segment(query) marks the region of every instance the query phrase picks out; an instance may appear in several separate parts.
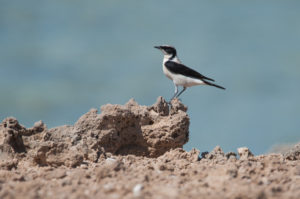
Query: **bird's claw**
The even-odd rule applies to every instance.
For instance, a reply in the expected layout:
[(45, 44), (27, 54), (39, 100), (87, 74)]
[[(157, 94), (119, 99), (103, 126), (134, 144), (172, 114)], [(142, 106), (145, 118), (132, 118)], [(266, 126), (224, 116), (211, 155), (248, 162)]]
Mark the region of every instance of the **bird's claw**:
[(181, 98), (173, 97), (175, 98), (173, 98), (169, 100), (171, 101), (167, 102), (170, 106), (171, 104), (171, 102), (175, 99), (179, 100), (180, 102), (181, 100)]

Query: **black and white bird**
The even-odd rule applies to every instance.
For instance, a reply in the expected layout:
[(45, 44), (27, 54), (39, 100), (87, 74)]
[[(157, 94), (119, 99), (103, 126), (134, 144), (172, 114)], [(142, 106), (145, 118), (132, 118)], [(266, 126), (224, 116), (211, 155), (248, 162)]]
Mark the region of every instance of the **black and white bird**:
[[(162, 45), (164, 46), (156, 46), (154, 47), (162, 51), (164, 55), (163, 62), (163, 71), (166, 76), (173, 81), (173, 82), (175, 86), (175, 93), (173, 97), (172, 97), (170, 101), (171, 101), (175, 98), (177, 98), (185, 91), (187, 87), (189, 87), (197, 85), (207, 85), (216, 87), (221, 89), (225, 89), (225, 88), (216, 84), (212, 83), (213, 79), (207, 77), (188, 67), (182, 64), (177, 55), (176, 49), (174, 47), (166, 45)], [(183, 86), (183, 89), (178, 94), (178, 86)]]

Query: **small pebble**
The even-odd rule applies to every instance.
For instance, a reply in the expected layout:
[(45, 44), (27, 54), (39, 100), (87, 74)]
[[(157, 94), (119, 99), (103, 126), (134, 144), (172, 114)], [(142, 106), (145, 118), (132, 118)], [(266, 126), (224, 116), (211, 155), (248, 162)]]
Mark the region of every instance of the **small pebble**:
[(141, 192), (144, 187), (142, 184), (139, 184), (135, 185), (132, 191), (134, 196), (140, 196)]

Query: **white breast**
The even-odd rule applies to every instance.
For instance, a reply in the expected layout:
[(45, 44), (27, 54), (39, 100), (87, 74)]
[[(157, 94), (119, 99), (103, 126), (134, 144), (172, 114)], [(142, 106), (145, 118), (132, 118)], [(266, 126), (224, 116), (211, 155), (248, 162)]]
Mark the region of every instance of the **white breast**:
[(163, 71), (166, 76), (170, 79), (173, 80), (173, 75), (165, 66), (163, 62)]

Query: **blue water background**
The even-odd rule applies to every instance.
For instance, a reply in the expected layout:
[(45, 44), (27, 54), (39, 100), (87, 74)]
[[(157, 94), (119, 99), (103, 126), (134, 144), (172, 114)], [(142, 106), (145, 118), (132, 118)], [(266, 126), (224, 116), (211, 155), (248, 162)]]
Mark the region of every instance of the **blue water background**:
[(218, 144), (226, 151), (235, 151), (237, 147), (247, 146), (256, 154), (264, 153), (275, 144), (297, 142), (300, 138), (300, 1), (284, 0), (263, 1), (259, 0), (238, 1), (234, 0), (201, 1), (197, 0), (185, 1), (165, 1), (161, 0), (145, 1), (132, 0), (124, 1), (116, 0), (72, 1), (62, 0), (42, 1), (28, 0), (4, 1), (0, 2), (0, 120), (12, 115), (29, 128), (35, 121), (42, 120), (50, 127), (66, 124), (72, 124), (92, 107), (98, 108), (105, 103), (124, 104), (132, 97), (141, 105), (152, 105), (160, 95), (168, 99), (172, 96), (174, 89), (172, 82), (162, 74), (162, 54), (152, 46), (162, 44), (169, 44), (175, 46), (182, 61), (227, 88), (225, 91), (210, 87), (201, 86), (188, 89), (181, 98), (188, 107), (191, 120), (190, 131), (190, 141), (185, 145), (185, 149), (197, 148), (202, 151), (211, 150)]

